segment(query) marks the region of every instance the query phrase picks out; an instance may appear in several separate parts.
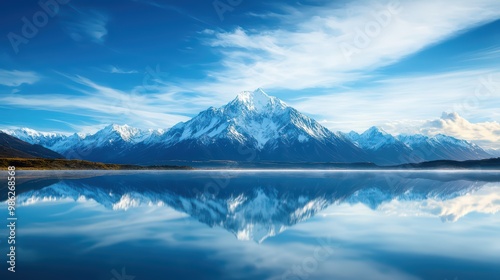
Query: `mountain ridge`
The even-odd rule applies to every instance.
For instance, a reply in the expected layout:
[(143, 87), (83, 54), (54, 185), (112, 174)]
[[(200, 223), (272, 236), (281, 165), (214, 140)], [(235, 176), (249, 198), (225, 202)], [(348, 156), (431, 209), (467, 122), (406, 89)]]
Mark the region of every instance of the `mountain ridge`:
[(29, 129), (5, 130), (6, 133), (33, 144), (38, 144), (62, 154), (68, 158), (122, 164), (160, 164), (164, 161), (181, 160), (202, 161), (215, 160), (255, 161), (312, 162), (371, 162), (381, 165), (390, 165), (421, 162), (432, 160), (474, 160), (492, 157), (480, 147), (470, 142), (443, 135), (431, 137), (422, 135), (400, 135), (394, 136), (377, 127), (372, 127), (360, 134), (355, 132), (346, 133), (334, 132), (275, 97), (269, 96), (261, 88), (252, 92), (248, 91), (242, 92), (234, 99), (220, 108), (211, 107), (203, 111), (188, 121), (179, 123), (167, 130), (143, 130), (124, 125), (111, 124), (93, 134), (81, 134), (65, 135), (54, 133), (43, 133)]
[(9, 135), (0, 131), (0, 157), (7, 157), (30, 158), (49, 158), (53, 159), (64, 158), (63, 156), (38, 144), (31, 144)]

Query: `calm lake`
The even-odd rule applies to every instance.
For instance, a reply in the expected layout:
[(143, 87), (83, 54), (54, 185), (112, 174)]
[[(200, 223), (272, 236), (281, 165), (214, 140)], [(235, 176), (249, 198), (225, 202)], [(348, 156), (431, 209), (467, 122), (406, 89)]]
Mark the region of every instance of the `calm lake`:
[(8, 249), (6, 172), (2, 173), (0, 216), (2, 220), (0, 247), (2, 266), (1, 279), (130, 280), (191, 279), (423, 279), (455, 280), (476, 279), (500, 279), (500, 174), (496, 172), (410, 172), (308, 171), (192, 171), (98, 172), (94, 171), (64, 172), (17, 172), (16, 273), (7, 272)]

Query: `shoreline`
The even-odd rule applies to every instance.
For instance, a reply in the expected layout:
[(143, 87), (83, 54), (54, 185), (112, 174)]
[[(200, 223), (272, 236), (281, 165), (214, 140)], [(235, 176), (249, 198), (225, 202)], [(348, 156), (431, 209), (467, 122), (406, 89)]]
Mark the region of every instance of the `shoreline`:
[(33, 158), (0, 158), (0, 168), (6, 170), (8, 166), (15, 166), (16, 170), (23, 171), (194, 171), (235, 172), (316, 172), (320, 171), (325, 172), (398, 172), (428, 172), (432, 171), (447, 172), (476, 172), (481, 171), (496, 172), (500, 172), (500, 158), (487, 159), (481, 160), (457, 161), (444, 160), (396, 165), (386, 166), (381, 166), (371, 163), (338, 163), (318, 162), (313, 163), (291, 162), (223, 162), (218, 161), (196, 162), (182, 162), (187, 164), (191, 163), (193, 165), (180, 165), (176, 164), (168, 165), (152, 165), (112, 164), (79, 160), (55, 159)]

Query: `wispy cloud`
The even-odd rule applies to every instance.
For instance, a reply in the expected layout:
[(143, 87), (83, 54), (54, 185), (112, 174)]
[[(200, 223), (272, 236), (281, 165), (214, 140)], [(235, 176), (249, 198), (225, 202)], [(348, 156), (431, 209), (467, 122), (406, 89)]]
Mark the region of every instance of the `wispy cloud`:
[(32, 84), (40, 80), (40, 79), (39, 75), (34, 72), (28, 71), (10, 70), (0, 69), (0, 85), (3, 85), (11, 87), (16, 87), (21, 85), (22, 84)]
[(222, 58), (221, 67), (209, 72), (210, 81), (192, 86), (199, 92), (231, 92), (259, 87), (270, 89), (286, 89), (297, 90), (311, 88), (326, 88), (340, 85), (344, 82), (358, 80), (376, 69), (396, 62), (427, 47), (445, 40), (474, 27), (500, 18), (500, 2), (494, 0), (464, 1), (425, 1), (395, 1), (396, 4), (380, 4), (374, 1), (351, 2), (347, 7), (339, 7), (335, 4), (325, 7), (303, 7), (299, 10), (289, 7), (282, 7), (287, 11), (283, 15), (275, 13), (275, 18), (283, 23), (276, 27), (267, 27), (259, 29), (247, 29), (239, 27), (231, 31), (211, 30), (202, 33), (206, 35), (205, 43), (220, 53)]
[(114, 66), (110, 66), (109, 68), (109, 72), (115, 74), (135, 74), (139, 72), (136, 70), (125, 70), (121, 68)]
[(480, 61), (478, 60), (486, 61), (484, 60), (492, 61), (490, 60), (497, 61), (500, 59), (500, 47), (493, 47), (491, 48), (485, 49), (470, 55), (469, 56), (466, 60), (475, 61)]
[(127, 124), (141, 128), (167, 128), (190, 118), (186, 115), (187, 107), (192, 107), (191, 103), (197, 97), (187, 97), (174, 93), (165, 92), (159, 93), (146, 93), (136, 90), (127, 92), (98, 84), (87, 78), (79, 76), (66, 76), (76, 84), (71, 88), (79, 94), (46, 94), (42, 96), (35, 94), (28, 94), (0, 97), (0, 103), (16, 106), (26, 109), (41, 109), (75, 115), (85, 116), (89, 120), (94, 120), (95, 123), (104, 124), (114, 123)]
[(72, 39), (78, 42), (88, 40), (98, 43), (103, 43), (108, 33), (107, 27), (106, 26), (109, 20), (107, 16), (102, 13), (94, 11), (84, 11), (75, 9), (76, 13), (71, 19), (67, 21), (65, 25), (65, 29)]
[(192, 15), (192, 14), (185, 10), (181, 8), (174, 5), (167, 4), (163, 3), (159, 3), (151, 0), (147, 1), (148, 0), (133, 0), (136, 2), (142, 3), (148, 5), (168, 11), (172, 11), (201, 23), (205, 24), (206, 25), (212, 25), (199, 18)]
[(329, 94), (313, 95), (292, 100), (287, 100), (289, 104), (304, 112), (321, 119), (324, 125), (333, 130), (347, 131), (351, 130), (362, 131), (373, 125), (382, 125), (394, 123), (397, 119), (400, 129), (417, 120), (429, 120), (441, 115), (442, 111), (457, 112), (470, 119), (480, 119), (487, 115), (490, 120), (500, 120), (500, 113), (498, 109), (500, 105), (500, 71), (496, 69), (477, 69), (478, 70), (442, 72), (444, 73), (426, 74), (382, 79), (371, 83), (366, 88), (345, 88)]

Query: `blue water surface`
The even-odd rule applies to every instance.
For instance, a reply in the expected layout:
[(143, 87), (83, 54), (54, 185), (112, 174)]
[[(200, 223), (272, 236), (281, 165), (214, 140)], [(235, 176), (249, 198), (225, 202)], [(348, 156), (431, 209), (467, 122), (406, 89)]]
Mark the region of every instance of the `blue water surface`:
[[(105, 171), (53, 171), (21, 172), (17, 174), (16, 273), (7, 272), (7, 229), (2, 225), (0, 247), (2, 264), (1, 279), (129, 280), (192, 279), (436, 279), (444, 280), (500, 279), (500, 175), (496, 172), (406, 172), (310, 171), (155, 171), (133, 172)], [(2, 186), (0, 214), (7, 225), (7, 190)]]

